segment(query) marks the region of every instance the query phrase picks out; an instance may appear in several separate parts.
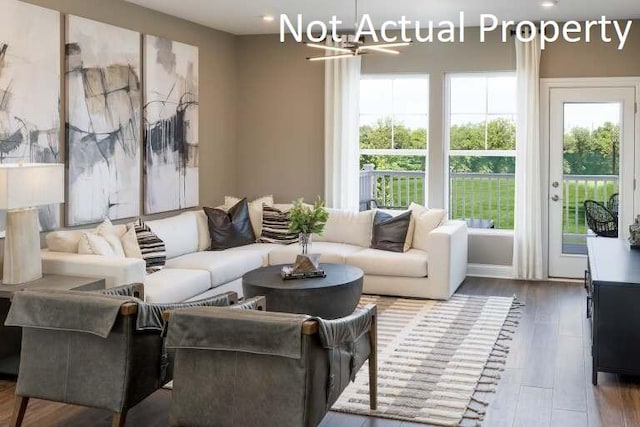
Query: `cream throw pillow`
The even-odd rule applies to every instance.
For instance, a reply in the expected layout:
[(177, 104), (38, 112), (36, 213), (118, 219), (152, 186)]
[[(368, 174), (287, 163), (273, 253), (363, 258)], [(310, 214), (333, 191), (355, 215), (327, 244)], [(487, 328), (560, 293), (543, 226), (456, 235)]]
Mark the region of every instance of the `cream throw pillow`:
[(75, 254), (78, 253), (80, 240), (82, 236), (82, 231), (74, 230), (60, 230), (47, 233), (46, 238), (47, 248), (51, 251), (56, 252), (71, 253)]
[(78, 254), (88, 254), (106, 256), (117, 256), (109, 242), (103, 237), (91, 232), (83, 232), (80, 239), (78, 247)]
[(102, 224), (97, 227), (95, 233), (99, 236), (103, 237), (112, 248), (115, 256), (125, 258), (125, 253), (121, 242), (121, 238), (126, 232), (126, 226), (124, 229), (124, 234), (121, 227), (114, 226), (108, 218), (105, 218)]
[(128, 258), (137, 258), (142, 259), (142, 253), (138, 241), (134, 226), (131, 226), (121, 239), (121, 243), (124, 251), (125, 256)]
[(403, 252), (407, 252), (412, 246), (413, 242), (415, 227), (415, 222), (416, 222), (414, 217), (413, 212), (412, 212), (410, 220), (410, 223), (408, 228), (404, 246), (403, 248)]
[(420, 250), (427, 251), (428, 247), (427, 243), (429, 233), (435, 229), (441, 223), (445, 216), (445, 210), (441, 209), (430, 209), (412, 202), (408, 209), (412, 211), (412, 217), (414, 225), (412, 248), (413, 247)]
[(343, 210), (327, 208), (329, 216), (323, 232), (324, 233), (312, 235), (315, 241), (319, 241), (350, 244), (366, 248), (370, 247), (372, 238), (372, 231), (374, 214), (374, 210), (359, 212), (354, 212)]
[[(260, 238), (262, 231), (262, 221), (263, 203), (269, 206), (273, 206), (274, 200), (272, 195), (268, 195), (256, 199), (248, 203), (249, 213), (251, 223), (256, 239)], [(224, 210), (228, 210), (243, 199), (231, 196), (225, 196)]]

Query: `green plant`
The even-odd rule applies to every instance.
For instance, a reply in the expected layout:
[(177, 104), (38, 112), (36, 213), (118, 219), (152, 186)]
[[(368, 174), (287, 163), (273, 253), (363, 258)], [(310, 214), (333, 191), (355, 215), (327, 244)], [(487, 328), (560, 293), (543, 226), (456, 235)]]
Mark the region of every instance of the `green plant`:
[(318, 198), (313, 206), (304, 203), (304, 199), (300, 198), (292, 202), (293, 206), (290, 211), (290, 219), (289, 230), (294, 233), (303, 233), (307, 234), (314, 233), (321, 234), (323, 231), (329, 215), (326, 209), (323, 201)]

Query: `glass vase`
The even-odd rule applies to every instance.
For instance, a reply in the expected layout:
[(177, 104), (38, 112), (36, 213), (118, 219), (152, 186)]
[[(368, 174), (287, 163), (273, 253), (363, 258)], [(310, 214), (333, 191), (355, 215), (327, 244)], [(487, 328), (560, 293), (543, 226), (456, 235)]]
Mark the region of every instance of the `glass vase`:
[(303, 255), (304, 255), (308, 254), (312, 244), (312, 234), (308, 233), (299, 233), (299, 244)]

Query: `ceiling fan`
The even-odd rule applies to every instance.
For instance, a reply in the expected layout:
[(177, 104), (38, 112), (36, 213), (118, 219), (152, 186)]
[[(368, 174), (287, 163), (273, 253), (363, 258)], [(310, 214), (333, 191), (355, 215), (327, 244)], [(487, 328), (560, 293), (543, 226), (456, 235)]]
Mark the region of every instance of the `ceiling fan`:
[[(316, 43), (305, 43), (308, 47), (323, 50), (327, 53), (330, 52), (335, 54), (329, 55), (313, 57), (308, 57), (307, 60), (312, 61), (324, 61), (358, 56), (371, 53), (382, 53), (394, 55), (400, 54), (400, 52), (392, 48), (396, 48), (410, 45), (410, 42), (397, 42), (383, 43), (367, 44), (363, 41), (350, 34), (343, 34), (339, 45), (334, 46)], [(358, 0), (355, 0), (355, 26), (357, 30), (358, 12)]]

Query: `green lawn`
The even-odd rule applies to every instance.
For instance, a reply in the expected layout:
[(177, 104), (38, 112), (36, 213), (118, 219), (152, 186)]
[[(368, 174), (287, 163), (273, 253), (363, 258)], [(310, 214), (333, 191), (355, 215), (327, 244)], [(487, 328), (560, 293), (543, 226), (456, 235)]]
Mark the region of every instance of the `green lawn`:
[[(513, 229), (514, 221), (513, 217), (515, 192), (513, 179), (507, 177), (499, 179), (491, 178), (476, 178), (458, 177), (451, 182), (450, 191), (452, 199), (449, 208), (451, 218), (467, 218), (490, 219), (494, 221), (495, 228), (504, 229)], [(617, 192), (617, 184), (610, 182), (606, 184), (606, 193), (602, 182), (596, 187), (593, 182), (569, 182), (562, 196), (566, 205), (563, 216), (563, 232), (568, 233), (584, 234), (586, 230), (583, 205), (583, 200), (592, 199), (604, 202), (613, 194)], [(382, 199), (383, 187), (382, 179), (378, 179), (378, 203), (383, 206), (406, 208), (413, 201), (424, 205), (424, 178), (413, 179), (400, 178), (393, 181), (393, 193), (388, 181), (384, 183), (386, 196), (385, 200)]]

